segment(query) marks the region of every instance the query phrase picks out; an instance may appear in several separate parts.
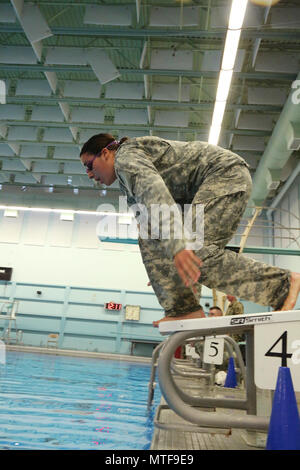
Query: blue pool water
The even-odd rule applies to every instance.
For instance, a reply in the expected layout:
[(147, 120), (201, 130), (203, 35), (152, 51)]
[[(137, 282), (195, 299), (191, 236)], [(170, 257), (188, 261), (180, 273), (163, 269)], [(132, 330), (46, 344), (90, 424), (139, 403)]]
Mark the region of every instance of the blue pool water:
[(5, 364), (0, 364), (0, 449), (55, 450), (61, 449), (66, 450), (132, 450), (149, 449), (153, 432), (153, 420), (155, 408), (160, 402), (160, 388), (156, 387), (153, 404), (149, 414), (147, 410), (148, 386), (150, 375), (150, 365), (137, 363), (89, 358), (48, 355), (7, 351)]

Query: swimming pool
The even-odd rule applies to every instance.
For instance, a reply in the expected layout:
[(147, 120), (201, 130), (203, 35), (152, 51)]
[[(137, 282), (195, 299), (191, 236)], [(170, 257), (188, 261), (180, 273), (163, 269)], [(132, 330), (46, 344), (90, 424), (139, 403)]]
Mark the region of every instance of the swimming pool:
[(111, 360), (6, 351), (6, 364), (0, 364), (0, 449), (55, 450), (129, 450), (149, 449), (153, 432), (153, 419), (155, 408), (160, 401), (160, 390), (156, 387), (152, 409), (147, 413), (148, 386), (150, 375), (150, 365)]

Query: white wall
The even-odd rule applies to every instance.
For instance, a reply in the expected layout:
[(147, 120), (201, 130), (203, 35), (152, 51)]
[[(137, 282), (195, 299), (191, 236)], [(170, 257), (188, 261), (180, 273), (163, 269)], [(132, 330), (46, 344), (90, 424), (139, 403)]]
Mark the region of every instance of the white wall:
[(148, 278), (137, 245), (131, 245), (103, 243), (98, 240), (96, 233), (96, 228), (99, 218), (96, 216), (75, 214), (74, 222), (66, 221), (61, 221), (58, 214), (50, 213), (19, 212), (18, 218), (3, 217), (3, 209), (0, 213), (0, 266), (13, 267), (13, 281), (23, 282), (96, 287), (132, 290), (151, 291), (151, 287), (147, 287)]
[[(4, 211), (0, 209), (0, 266), (13, 267), (12, 281), (44, 284), (82, 286), (95, 288), (108, 289), (112, 288), (148, 292), (153, 292), (152, 288), (147, 285), (148, 277), (142, 261), (138, 245), (123, 244), (100, 242), (97, 236), (97, 225), (99, 221), (99, 216), (75, 214), (73, 222), (60, 220), (59, 214), (51, 213), (27, 212), (19, 211), (17, 218), (4, 217)], [(211, 297), (211, 290), (203, 287), (201, 295)]]
[[(152, 288), (147, 286), (148, 278), (141, 257), (138, 246), (112, 243), (100, 242), (97, 236), (97, 225), (99, 221), (99, 216), (75, 214), (73, 222), (60, 220), (60, 215), (55, 213), (29, 212), (19, 211), (17, 218), (4, 217), (4, 211), (0, 210), (0, 266), (8, 266), (13, 267), (13, 281), (57, 285), (69, 285), (108, 289), (112, 288), (148, 292), (152, 292)], [(264, 237), (264, 231), (260, 228), (253, 228), (247, 241), (247, 246), (268, 246), (270, 238)], [(245, 255), (266, 262), (270, 261), (268, 256), (259, 254)], [(210, 289), (202, 287), (202, 296), (211, 298), (212, 294)], [(279, 259), (279, 264), (286, 268), (285, 263), (292, 263), (291, 257), (285, 257), (284, 263)], [(237, 234), (230, 242), (239, 245), (241, 237)], [(241, 235), (246, 227), (240, 227), (238, 231)], [(257, 219), (257, 224), (264, 224), (263, 220)]]

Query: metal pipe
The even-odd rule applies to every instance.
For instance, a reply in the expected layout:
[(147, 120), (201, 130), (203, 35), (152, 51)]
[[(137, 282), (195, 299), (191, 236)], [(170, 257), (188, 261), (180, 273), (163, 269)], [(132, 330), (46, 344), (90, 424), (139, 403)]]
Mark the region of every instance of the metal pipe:
[(248, 406), (247, 413), (251, 415), (256, 415), (257, 410), (256, 395), (256, 386), (254, 380), (254, 329), (246, 332), (246, 362), (247, 366), (246, 383), (246, 388), (248, 400)]
[[(227, 398), (226, 399), (222, 398), (219, 399), (210, 397), (198, 397), (192, 396), (186, 393), (179, 387), (175, 381), (173, 376), (170, 372), (171, 372), (172, 366), (170, 362), (169, 372), (169, 379), (172, 387), (176, 392), (179, 397), (186, 403), (192, 406), (204, 407), (209, 408), (217, 408), (215, 407), (225, 408), (240, 409), (247, 410), (248, 406), (247, 404), (247, 400), (243, 399)], [(211, 371), (202, 374), (201, 377), (198, 375), (199, 378), (204, 378), (209, 379), (210, 385), (213, 385), (214, 371), (210, 370)]]
[[(174, 352), (179, 344), (188, 338), (195, 335), (195, 331), (188, 331), (186, 332), (181, 332), (171, 335), (169, 340), (159, 357), (158, 366), (158, 377), (161, 390), (164, 397), (167, 403), (172, 410), (184, 419), (190, 422), (201, 426), (223, 428), (234, 428), (251, 429), (261, 431), (267, 431), (269, 423), (269, 418), (247, 415), (236, 416), (238, 415), (230, 416), (226, 415), (226, 417), (217, 413), (207, 413), (188, 406), (178, 395), (171, 377), (170, 369), (170, 365)], [(215, 334), (213, 329), (197, 330), (196, 336), (209, 335)], [(204, 398), (202, 403), (208, 403)], [(209, 399), (211, 404), (213, 399)]]
[[(53, 35), (77, 36), (110, 37), (139, 38), (144, 37), (173, 38), (171, 39), (182, 38), (204, 39), (203, 38), (224, 40), (226, 33), (224, 30), (213, 31), (204, 29), (205, 30), (193, 29), (160, 29), (156, 28), (140, 29), (123, 28), (119, 27), (109, 28), (99, 28), (95, 27), (83, 28), (61, 27), (53, 26), (51, 29)], [(277, 38), (288, 39), (292, 38), (294, 40), (299, 39), (299, 32), (295, 31), (291, 32), (287, 31), (257, 30), (253, 28), (246, 30), (246, 29), (242, 31), (242, 38), (256, 39), (258, 36), (263, 39), (268, 39)], [(0, 33), (9, 33), (24, 34), (24, 30), (17, 24), (3, 24), (0, 28)], [(76, 6), (76, 3), (72, 2), (72, 6)]]
[(300, 162), (299, 162), (296, 167), (288, 178), (278, 194), (274, 199), (269, 207), (269, 208), (266, 213), (268, 221), (269, 220), (271, 220), (271, 215), (273, 211), (277, 206), (293, 183), (297, 177), (300, 173)]
[(166, 340), (157, 345), (153, 351), (152, 356), (151, 367), (151, 371), (150, 380), (148, 386), (148, 393), (147, 410), (149, 411), (150, 408), (153, 400), (154, 395), (155, 381), (156, 367), (157, 369), (156, 363), (159, 353), (160, 350), (168, 340), (169, 338), (166, 339)]
[[(252, 191), (249, 203), (253, 202), (257, 206), (262, 205), (270, 190), (270, 185), (273, 180), (272, 171), (275, 171), (279, 176), (273, 176), (277, 181), (280, 177), (280, 174), (279, 170), (282, 170), (293, 152), (292, 148), (290, 148), (289, 142), (291, 123), (298, 123), (300, 119), (300, 108), (294, 104), (293, 96), (295, 91), (292, 89), (287, 99), (283, 109), (274, 129), (263, 155), (260, 160), (253, 179), (253, 184)], [(300, 80), (300, 75), (299, 73), (296, 80)]]
[(246, 373), (244, 361), (242, 356), (241, 351), (237, 343), (229, 336), (225, 336), (224, 339), (232, 345), (234, 349), (237, 359), (238, 364), (241, 371), (241, 374), (244, 379), (245, 383), (246, 381)]
[(211, 374), (210, 372), (203, 372), (198, 370), (197, 372), (194, 367), (194, 371), (184, 371), (179, 369), (175, 364), (171, 364), (171, 370), (173, 371), (180, 376), (194, 378), (210, 378)]

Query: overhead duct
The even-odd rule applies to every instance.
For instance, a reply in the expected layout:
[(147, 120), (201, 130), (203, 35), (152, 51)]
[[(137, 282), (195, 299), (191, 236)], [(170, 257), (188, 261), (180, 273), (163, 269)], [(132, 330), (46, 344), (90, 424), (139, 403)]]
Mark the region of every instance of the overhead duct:
[(288, 138), (288, 149), (293, 150), (299, 150), (300, 146), (300, 122), (292, 122), (291, 124), (290, 122), (290, 127), (289, 131), (290, 135)]
[[(276, 189), (280, 183), (280, 178), (282, 170), (285, 166), (294, 150), (298, 150), (300, 146), (300, 104), (297, 98), (298, 91), (293, 88), (287, 100), (263, 155), (259, 163), (253, 178), (253, 187), (250, 200), (248, 205), (262, 206), (271, 189)], [(300, 80), (300, 72), (297, 79)], [(300, 81), (297, 82), (300, 87)]]
[(267, 217), (270, 221), (271, 220), (271, 216), (273, 211), (278, 205), (284, 196), (290, 188), (300, 173), (300, 161), (298, 164), (283, 186), (280, 191), (274, 199), (269, 207), (267, 211)]

